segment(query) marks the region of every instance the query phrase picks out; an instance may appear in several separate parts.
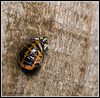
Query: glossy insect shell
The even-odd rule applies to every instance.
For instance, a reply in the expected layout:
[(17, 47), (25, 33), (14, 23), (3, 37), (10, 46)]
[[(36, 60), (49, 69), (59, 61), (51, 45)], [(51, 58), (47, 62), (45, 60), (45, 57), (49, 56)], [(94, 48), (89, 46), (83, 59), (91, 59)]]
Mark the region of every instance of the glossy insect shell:
[(18, 62), (20, 66), (21, 67), (25, 69), (30, 70), (34, 69), (34, 68), (39, 66), (40, 62), (42, 61), (44, 57), (47, 53), (47, 39), (44, 37), (41, 37), (37, 38), (31, 39), (29, 43), (22, 46), (19, 52), (18, 57)]

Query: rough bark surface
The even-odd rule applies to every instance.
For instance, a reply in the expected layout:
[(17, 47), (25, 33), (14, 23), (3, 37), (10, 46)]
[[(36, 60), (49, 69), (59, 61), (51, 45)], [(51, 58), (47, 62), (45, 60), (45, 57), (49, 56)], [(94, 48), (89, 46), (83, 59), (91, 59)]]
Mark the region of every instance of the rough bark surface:
[[(99, 2), (1, 2), (2, 8), (2, 40), (2, 77), (2, 96), (98, 96), (98, 16), (99, 18), (98, 12)], [(18, 52), (21, 46), (22, 45), (28, 42), (29, 39), (34, 38), (41, 35), (48, 37), (48, 54), (45, 58), (41, 64), (41, 69), (35, 75), (29, 76), (25, 75), (19, 68), (17, 62), (17, 58)]]

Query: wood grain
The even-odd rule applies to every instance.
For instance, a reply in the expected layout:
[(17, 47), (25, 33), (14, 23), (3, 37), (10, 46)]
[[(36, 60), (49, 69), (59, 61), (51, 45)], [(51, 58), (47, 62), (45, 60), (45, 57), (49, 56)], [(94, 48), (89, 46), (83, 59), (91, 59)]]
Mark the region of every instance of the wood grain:
[[(98, 2), (2, 2), (2, 58), (2, 96), (98, 96), (98, 9), (99, 5)], [(25, 75), (19, 68), (17, 62), (17, 58), (18, 52), (21, 46), (22, 45), (28, 42), (29, 39), (34, 38), (40, 36), (40, 35), (48, 37), (48, 54), (45, 58), (41, 64), (41, 69), (35, 75), (29, 76)]]

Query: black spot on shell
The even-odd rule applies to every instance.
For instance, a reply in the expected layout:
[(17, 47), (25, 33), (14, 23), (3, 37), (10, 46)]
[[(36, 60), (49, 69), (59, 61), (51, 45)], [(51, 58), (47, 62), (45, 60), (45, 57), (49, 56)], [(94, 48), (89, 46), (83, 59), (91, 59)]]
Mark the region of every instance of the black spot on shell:
[(41, 53), (41, 49), (39, 45), (37, 43), (36, 46)]
[(24, 47), (23, 50), (24, 53), (28, 51), (28, 48), (26, 47)]
[(19, 54), (20, 63), (21, 62), (22, 62), (23, 59), (25, 54), (22, 49)]
[(31, 43), (26, 45), (26, 46), (30, 48), (31, 46), (32, 48), (32, 44)]
[(31, 67), (33, 63), (34, 65), (34, 60), (29, 57), (25, 57), (23, 64), (26, 65), (24, 66), (31, 65)]

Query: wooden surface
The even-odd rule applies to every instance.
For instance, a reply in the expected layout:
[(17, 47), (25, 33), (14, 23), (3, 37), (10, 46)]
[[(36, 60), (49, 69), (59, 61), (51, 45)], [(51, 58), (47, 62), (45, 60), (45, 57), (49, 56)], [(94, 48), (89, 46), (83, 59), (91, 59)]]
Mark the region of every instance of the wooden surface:
[[(99, 2), (2, 2), (2, 29), (2, 64), (2, 96), (98, 96), (98, 16), (98, 12)], [(21, 46), (22, 45), (28, 42), (29, 39), (34, 38), (40, 36), (40, 35), (48, 37), (48, 54), (45, 58), (41, 64), (41, 69), (34, 75), (29, 76), (24, 74), (19, 68), (17, 62), (17, 58), (18, 52)]]

